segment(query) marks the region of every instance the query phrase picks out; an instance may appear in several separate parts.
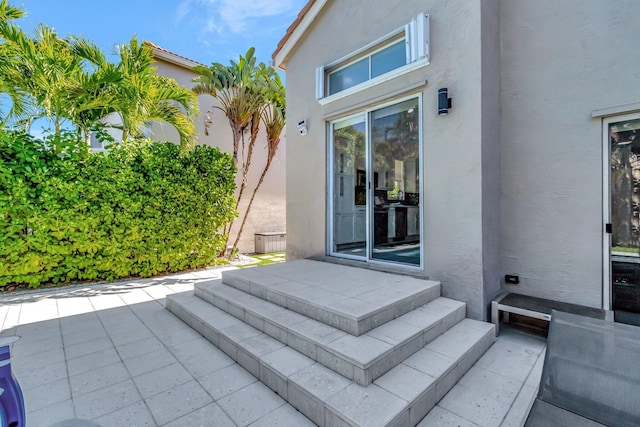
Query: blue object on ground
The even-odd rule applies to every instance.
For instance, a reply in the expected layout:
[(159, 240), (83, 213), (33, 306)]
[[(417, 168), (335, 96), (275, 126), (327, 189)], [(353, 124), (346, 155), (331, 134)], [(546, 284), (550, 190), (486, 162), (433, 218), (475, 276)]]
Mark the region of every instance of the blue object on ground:
[(24, 401), (21, 389), (11, 370), (10, 348), (10, 344), (16, 341), (19, 337), (11, 337), (0, 339), (0, 427), (26, 427)]

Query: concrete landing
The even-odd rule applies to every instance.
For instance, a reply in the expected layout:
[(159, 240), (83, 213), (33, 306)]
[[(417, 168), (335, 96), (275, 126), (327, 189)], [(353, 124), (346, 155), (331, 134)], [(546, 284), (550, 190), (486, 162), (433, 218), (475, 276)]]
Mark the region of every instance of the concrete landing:
[(353, 267), (310, 260), (295, 260), (288, 262), (260, 267), (259, 269), (248, 269), (225, 271), (222, 278), (225, 284), (285, 308), (339, 329), (352, 335), (359, 336), (393, 319), (401, 316), (431, 301), (440, 296), (440, 284), (437, 282)]

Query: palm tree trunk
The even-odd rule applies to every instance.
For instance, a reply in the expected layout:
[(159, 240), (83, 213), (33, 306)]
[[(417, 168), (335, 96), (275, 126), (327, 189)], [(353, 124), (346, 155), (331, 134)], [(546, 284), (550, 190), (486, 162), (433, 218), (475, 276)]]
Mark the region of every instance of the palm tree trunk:
[[(233, 145), (233, 154), (234, 166), (238, 167), (237, 166), (238, 160), (238, 150), (240, 142), (242, 138), (243, 133), (242, 128), (236, 125), (230, 120), (230, 124), (232, 129)], [(226, 256), (226, 252), (228, 243), (229, 242), (230, 232), (234, 222), (234, 218), (224, 226), (223, 230), (223, 234), (225, 237), (224, 244), (220, 253), (219, 254), (220, 258)], [(242, 186), (241, 188), (241, 192), (237, 200), (236, 205), (236, 210), (237, 208), (239, 199), (242, 194)], [(229, 259), (231, 257), (232, 251), (229, 255)]]
[(85, 129), (82, 130), (82, 132), (84, 136), (84, 140), (87, 146), (90, 147), (91, 147), (91, 132), (90, 130), (85, 128)]
[[(246, 160), (243, 161), (242, 174), (242, 178), (240, 186), (240, 191), (236, 201), (236, 210), (238, 210), (241, 201), (247, 184), (247, 178), (252, 159), (253, 152), (259, 131), (259, 116), (258, 119), (252, 121), (250, 141), (248, 145)], [(226, 248), (235, 219), (228, 223), (227, 237), (225, 243), (225, 248)], [(236, 249), (236, 245), (240, 238), (242, 231), (242, 227), (236, 237), (236, 244), (231, 248)], [(244, 155), (244, 136), (243, 138), (243, 157)], [(233, 252), (233, 249), (229, 256), (230, 259)], [(243, 219), (243, 225), (245, 220)]]
[(241, 200), (245, 189), (247, 185), (247, 178), (249, 169), (251, 164), (254, 147), (258, 136), (259, 128), (259, 120), (256, 120), (257, 125), (254, 125), (252, 120), (250, 142), (247, 149), (247, 155), (246, 159), (243, 163), (242, 178), (240, 192), (238, 198), (236, 202), (236, 211), (238, 208)]
[(238, 244), (244, 227), (253, 203), (256, 194), (264, 180), (267, 173), (270, 167), (271, 161), (272, 160), (268, 159), (264, 169), (256, 186), (255, 187), (248, 205), (245, 211), (242, 223), (241, 224), (233, 246), (235, 248)]
[(243, 133), (241, 128), (230, 121), (232, 129), (233, 147), (233, 154), (234, 166), (238, 167), (237, 166), (238, 160), (238, 150), (241, 138), (242, 138), (242, 133)]
[[(237, 166), (238, 160), (238, 150), (240, 142), (242, 138), (243, 134), (242, 128), (236, 126), (230, 121), (232, 129), (233, 143), (233, 154), (234, 166), (238, 167)], [(224, 225), (223, 231), (223, 235), (225, 235), (224, 245), (220, 254), (218, 255), (223, 258), (226, 254), (227, 247), (229, 240), (231, 229), (233, 225), (235, 219), (233, 219)], [(242, 195), (243, 188), (241, 183), (241, 190), (238, 198), (236, 202), (236, 211), (238, 206), (238, 203)], [(231, 257), (232, 251), (229, 255), (229, 259)]]
[[(59, 116), (56, 116), (55, 121), (54, 119), (55, 135), (59, 136), (61, 132), (61, 124)], [(62, 150), (60, 144), (60, 142), (56, 137), (55, 142), (55, 153), (57, 154), (61, 153)]]

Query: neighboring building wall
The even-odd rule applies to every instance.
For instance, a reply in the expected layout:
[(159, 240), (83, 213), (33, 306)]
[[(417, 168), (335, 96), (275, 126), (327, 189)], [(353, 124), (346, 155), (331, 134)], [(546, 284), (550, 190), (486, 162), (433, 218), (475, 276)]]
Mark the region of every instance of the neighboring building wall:
[[(500, 235), (499, 88), (500, 84), (499, 21), (499, 2), (492, 0), (481, 6), (481, 1), (410, 0), (406, 1), (371, 0), (367, 2), (335, 1), (328, 3), (286, 60), (288, 96), (289, 142), (287, 149), (287, 220), (288, 240), (287, 255), (289, 259), (326, 254), (327, 174), (327, 121), (414, 93), (423, 93), (424, 206), (423, 215), (425, 275), (442, 282), (443, 295), (467, 302), (468, 316), (486, 320), (488, 301), (500, 290)], [(354, 51), (406, 24), (421, 11), (431, 14), (431, 64), (367, 90), (322, 106), (315, 99), (315, 69)], [(448, 87), (454, 107), (447, 117), (437, 117), (437, 91), (438, 87)], [(303, 119), (309, 120), (309, 135), (300, 137), (294, 124)], [(487, 37), (481, 37), (481, 29), (486, 29)], [(483, 95), (494, 98), (483, 100)]]
[[(285, 163), (286, 143), (283, 134), (276, 156), (255, 199), (248, 219), (245, 225), (239, 245), (241, 252), (246, 253), (254, 252), (254, 232), (286, 231)], [(200, 113), (196, 121), (198, 143), (220, 148), (221, 151), (231, 153), (233, 146), (232, 133), (227, 119), (223, 111), (212, 107), (220, 105), (216, 99), (208, 95), (198, 96)], [(236, 219), (229, 241), (230, 246), (234, 242), (242, 220), (242, 216), (266, 163), (266, 137), (262, 128), (253, 153), (252, 163), (249, 171), (247, 188), (245, 190), (239, 210), (240, 216)], [(156, 65), (159, 74), (174, 78), (177, 82), (186, 87), (193, 87), (193, 80), (194, 74), (186, 68), (156, 58)], [(178, 132), (168, 124), (154, 123), (151, 128), (153, 139), (160, 140), (179, 141)], [(213, 120), (209, 128), (209, 136), (204, 135), (204, 122), (207, 111), (213, 112)], [(239, 191), (241, 180), (241, 172), (236, 180)], [(238, 162), (240, 168), (242, 161), (242, 154), (239, 153)]]
[(507, 288), (512, 291), (597, 307), (602, 305), (603, 237), (603, 148), (601, 118), (591, 118), (591, 110), (639, 102), (640, 58), (636, 53), (639, 42), (637, 18), (640, 14), (640, 2), (633, 0), (509, 0), (501, 2), (502, 50), (502, 181), (503, 263), (505, 273), (519, 274), (521, 283)]

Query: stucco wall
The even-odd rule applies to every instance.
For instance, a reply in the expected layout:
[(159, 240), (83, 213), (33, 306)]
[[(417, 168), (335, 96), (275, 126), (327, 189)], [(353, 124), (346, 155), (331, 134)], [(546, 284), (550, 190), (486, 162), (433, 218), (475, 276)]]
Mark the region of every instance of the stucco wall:
[[(372, 0), (366, 2), (330, 1), (296, 46), (286, 63), (288, 92), (289, 142), (287, 149), (287, 202), (288, 258), (296, 258), (326, 254), (326, 193), (327, 120), (358, 111), (403, 95), (402, 89), (424, 83), (408, 93), (423, 93), (423, 167), (424, 193), (423, 218), (425, 275), (442, 282), (443, 295), (467, 302), (468, 316), (486, 319), (486, 300), (500, 287), (496, 280), (499, 275), (499, 197), (499, 161), (495, 153), (499, 150), (499, 119), (483, 120), (483, 113), (494, 115), (500, 101), (482, 103), (483, 72), (487, 73), (488, 90), (495, 99), (500, 95), (496, 91), (500, 81), (490, 74), (499, 64), (496, 29), (491, 31), (491, 37), (482, 41), (481, 25), (498, 26), (498, 3), (492, 0), (481, 17), (480, 1), (411, 0), (406, 1)], [(401, 27), (423, 10), (431, 16), (431, 65), (344, 99), (322, 106), (315, 100), (315, 68), (333, 61)], [(438, 87), (448, 87), (454, 107), (447, 117), (437, 117), (437, 91)], [(295, 123), (302, 119), (308, 119), (310, 133), (304, 137), (297, 134)], [(494, 55), (484, 65), (481, 60), (482, 50)], [(493, 144), (485, 149), (482, 142), (483, 135)], [(482, 176), (484, 170), (493, 172), (485, 181)], [(492, 241), (483, 242), (487, 234), (491, 234)], [(491, 271), (484, 277), (485, 263)], [(487, 160), (488, 167), (483, 167), (483, 159)], [(485, 280), (492, 280), (485, 289)], [(485, 191), (489, 198), (483, 202)]]
[[(285, 231), (286, 223), (285, 166), (286, 142), (283, 134), (276, 156), (255, 199), (248, 219), (245, 225), (239, 245), (241, 252), (246, 253), (254, 252), (254, 232)], [(208, 95), (202, 95), (198, 97), (200, 108), (200, 114), (196, 120), (198, 143), (220, 148), (223, 151), (231, 153), (233, 146), (232, 133), (227, 119), (222, 111), (212, 107), (220, 105), (216, 99)], [(266, 139), (262, 128), (256, 143), (248, 178), (248, 184), (239, 207), (240, 217), (236, 219), (230, 238), (229, 245), (234, 242), (247, 204), (263, 170), (267, 158)], [(185, 68), (157, 59), (156, 64), (159, 74), (174, 78), (179, 83), (186, 87), (193, 87), (193, 73)], [(171, 126), (155, 123), (152, 127), (152, 137), (157, 140), (179, 141), (178, 133)], [(213, 111), (213, 120), (207, 137), (204, 132), (204, 118), (207, 111)], [(236, 181), (239, 190), (241, 180), (240, 172)], [(239, 167), (242, 160), (241, 153), (239, 153)]]
[(633, 0), (510, 0), (501, 2), (502, 50), (502, 178), (503, 264), (505, 272), (520, 275), (521, 284), (507, 287), (518, 292), (598, 307), (601, 307), (603, 258), (602, 249), (603, 214), (602, 193), (602, 141), (601, 120), (591, 118), (592, 110), (640, 101), (640, 58), (636, 53), (640, 41), (637, 18), (640, 14), (640, 2)]
[(481, 97), (482, 115), (482, 191), (483, 195), (482, 210), (483, 244), (483, 272), (484, 300), (485, 308), (489, 308), (489, 303), (501, 290), (503, 272), (502, 267), (501, 214), (501, 106), (500, 37), (500, 0), (482, 0), (481, 5), (481, 53), (482, 93)]

